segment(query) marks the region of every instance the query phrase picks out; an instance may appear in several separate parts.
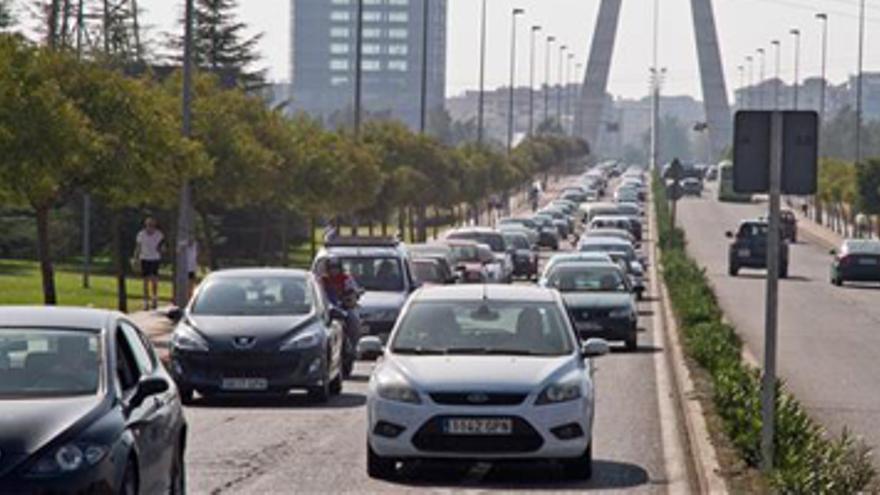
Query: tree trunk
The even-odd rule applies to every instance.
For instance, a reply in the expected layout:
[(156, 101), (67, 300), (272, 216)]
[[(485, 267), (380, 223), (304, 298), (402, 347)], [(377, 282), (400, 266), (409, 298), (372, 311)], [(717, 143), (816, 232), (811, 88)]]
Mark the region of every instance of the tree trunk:
[(38, 243), (38, 254), (40, 262), (44, 303), (47, 305), (53, 305), (57, 304), (57, 297), (54, 278), (54, 270), (50, 252), (49, 221), (50, 208), (46, 206), (37, 208), (36, 212)]
[(269, 216), (267, 212), (265, 212), (261, 215), (260, 226), (260, 235), (258, 249), (258, 254), (257, 258), (260, 265), (266, 265), (266, 252), (268, 245), (268, 240), (270, 231)]
[(414, 207), (410, 207), (408, 210), (409, 238), (409, 242), (415, 242), (416, 237), (415, 226), (415, 218)]
[(388, 223), (387, 219), (383, 218), (381, 225), (381, 233), (383, 237), (388, 237)]
[(313, 215), (310, 217), (309, 224), (310, 250), (311, 258), (314, 259), (317, 253), (317, 246), (316, 237), (317, 221), (316, 217)]
[(219, 262), (215, 254), (215, 243), (213, 226), (211, 225), (210, 218), (207, 212), (203, 211), (199, 211), (198, 213), (202, 220), (203, 228), (203, 239), (200, 248), (201, 254), (210, 270), (215, 271), (219, 268)]
[(283, 209), (281, 213), (280, 226), (280, 243), (281, 251), (280, 262), (283, 267), (289, 267), (289, 237), (288, 232), (289, 228), (288, 223), (288, 209)]
[(402, 206), (398, 208), (398, 235), (402, 238), (406, 238), (406, 207)]
[(416, 213), (417, 231), (418, 238), (419, 242), (425, 242), (427, 239), (427, 208), (423, 205), (418, 206), (420, 207), (415, 208)]
[(112, 233), (111, 246), (113, 263), (117, 286), (117, 309), (121, 312), (128, 313), (128, 298), (127, 291), (125, 261), (127, 257), (127, 253), (123, 252), (123, 248), (121, 226), (121, 212), (117, 210), (113, 210), (111, 214)]

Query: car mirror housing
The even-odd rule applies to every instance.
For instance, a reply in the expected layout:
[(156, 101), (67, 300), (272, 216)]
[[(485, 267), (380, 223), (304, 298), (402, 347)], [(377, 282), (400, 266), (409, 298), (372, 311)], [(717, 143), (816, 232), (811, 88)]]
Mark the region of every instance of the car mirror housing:
[(384, 353), (384, 346), (379, 338), (375, 336), (364, 336), (358, 341), (356, 351), (359, 358), (367, 360), (375, 360)]
[(582, 345), (581, 352), (585, 358), (590, 358), (599, 357), (608, 354), (610, 351), (610, 347), (607, 341), (603, 339), (594, 338), (590, 338)]
[(129, 401), (128, 406), (129, 409), (134, 409), (140, 406), (147, 398), (166, 392), (169, 388), (169, 384), (164, 378), (158, 377), (144, 377), (139, 381), (134, 394)]

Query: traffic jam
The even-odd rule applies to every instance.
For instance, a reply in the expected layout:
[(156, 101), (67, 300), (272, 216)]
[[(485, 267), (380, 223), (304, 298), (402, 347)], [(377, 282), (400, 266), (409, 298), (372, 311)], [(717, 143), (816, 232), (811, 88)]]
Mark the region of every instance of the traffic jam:
[[(329, 236), (307, 271), (275, 267), (215, 270), (199, 284), (187, 306), (169, 314), (175, 323), (165, 358), (138, 325), (122, 314), (87, 308), (0, 308), (0, 421), (18, 424), (15, 435), (0, 439), (0, 492), (185, 493), (189, 423), (184, 408), (211, 399), (303, 395), (312, 404), (332, 403), (362, 369), (369, 374), (364, 406), (367, 476), (382, 480), (399, 478), (410, 461), (553, 462), (569, 480), (592, 478), (596, 359), (610, 352), (632, 352), (639, 348), (639, 301), (646, 296), (648, 259), (641, 243), (648, 237), (645, 207), (648, 177), (643, 169), (608, 161), (567, 179), (549, 194), (536, 182), (530, 205), (484, 225), (458, 225), (426, 244), (407, 244), (395, 238)], [(854, 276), (840, 268), (839, 278)]]

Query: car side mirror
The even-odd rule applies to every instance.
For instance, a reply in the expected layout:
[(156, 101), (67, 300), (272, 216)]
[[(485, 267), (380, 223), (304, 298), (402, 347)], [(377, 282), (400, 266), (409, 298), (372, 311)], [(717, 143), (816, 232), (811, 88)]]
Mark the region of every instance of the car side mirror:
[(603, 339), (594, 338), (590, 338), (582, 345), (581, 352), (584, 358), (590, 358), (599, 357), (610, 353), (610, 348), (608, 342)]
[(148, 398), (165, 392), (169, 389), (169, 383), (164, 378), (151, 376), (142, 378), (137, 385), (135, 392), (129, 401), (128, 405), (129, 411), (138, 407)]
[(730, 231), (726, 231), (725, 234), (726, 237), (729, 238), (733, 238), (734, 236), (732, 232)]
[(368, 360), (374, 360), (384, 354), (384, 346), (379, 338), (375, 336), (364, 336), (358, 341), (356, 349), (357, 356), (361, 359)]
[(331, 321), (344, 321), (348, 318), (346, 312), (341, 309), (337, 307), (330, 307), (328, 310), (328, 316)]

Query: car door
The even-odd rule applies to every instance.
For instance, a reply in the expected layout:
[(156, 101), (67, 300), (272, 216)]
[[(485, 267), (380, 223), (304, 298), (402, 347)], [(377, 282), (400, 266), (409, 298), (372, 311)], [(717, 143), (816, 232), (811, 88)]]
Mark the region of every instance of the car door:
[[(168, 443), (169, 415), (166, 394), (160, 394), (145, 399), (139, 406), (132, 408), (126, 407), (127, 415), (126, 420), (127, 428), (133, 435), (137, 449), (140, 470), (139, 474), (141, 493), (162, 493), (166, 490), (173, 457), (173, 443)], [(116, 367), (124, 403), (128, 404), (136, 392), (140, 380), (157, 374), (157, 364), (152, 362), (151, 355), (139, 337), (139, 332), (131, 323), (121, 320), (117, 323), (116, 340)]]

